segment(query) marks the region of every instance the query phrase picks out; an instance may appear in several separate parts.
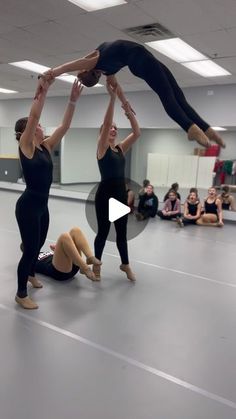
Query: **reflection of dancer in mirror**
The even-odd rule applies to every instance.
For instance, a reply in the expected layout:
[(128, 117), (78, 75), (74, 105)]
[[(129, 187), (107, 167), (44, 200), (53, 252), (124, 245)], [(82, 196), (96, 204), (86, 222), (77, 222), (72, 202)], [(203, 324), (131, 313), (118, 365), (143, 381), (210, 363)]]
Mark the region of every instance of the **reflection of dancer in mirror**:
[[(110, 229), (110, 222), (108, 216), (108, 206), (109, 198), (113, 197), (127, 206), (127, 196), (125, 178), (125, 154), (140, 135), (139, 127), (133, 111), (121, 88), (113, 76), (113, 80), (117, 87), (110, 85), (108, 78), (107, 89), (110, 96), (110, 100), (108, 106), (100, 132), (98, 143), (97, 154), (98, 164), (101, 175), (101, 180), (96, 194), (95, 203), (98, 228), (98, 232), (95, 241), (95, 258), (101, 259), (106, 240)], [(135, 277), (129, 265), (127, 239), (127, 221), (128, 217), (127, 214), (114, 222), (116, 233), (116, 243), (120, 255), (121, 261), (120, 269), (126, 273), (128, 279), (135, 280)], [(117, 127), (113, 121), (114, 107), (117, 94), (118, 95), (125, 113), (130, 122), (132, 132), (122, 141), (116, 145), (115, 143), (117, 135)], [(97, 278), (100, 279), (100, 266), (94, 266), (94, 272)]]
[[(206, 147), (210, 145), (210, 140), (215, 142), (222, 147), (226, 147), (220, 135), (204, 121), (188, 103), (181, 89), (169, 69), (150, 53), (143, 45), (133, 42), (125, 40), (118, 40), (113, 42), (105, 42), (100, 45), (92, 52), (86, 56), (77, 60), (63, 64), (53, 69), (53, 76), (56, 77), (65, 72), (72, 71), (78, 71), (80, 79), (85, 86), (90, 87), (97, 83), (102, 73), (106, 75), (112, 75), (116, 73), (125, 66), (128, 66), (131, 72), (136, 76), (146, 81), (153, 91), (157, 93), (168, 115), (187, 132), (189, 140), (195, 140), (200, 144)], [(50, 76), (50, 70), (44, 74)]]
[[(95, 275), (88, 265), (100, 266), (101, 262), (94, 257), (88, 243), (86, 238), (83, 233), (78, 227), (74, 227), (67, 233), (62, 233), (59, 237), (55, 245), (50, 246), (52, 252), (41, 252), (36, 263), (35, 270), (36, 272), (52, 278), (59, 281), (67, 280), (73, 278), (80, 269), (80, 272), (86, 275), (86, 277), (93, 281), (96, 281)], [(86, 256), (86, 261), (83, 260), (82, 253)]]
[(26, 184), (26, 189), (16, 203), (16, 216), (21, 236), (23, 253), (18, 266), (18, 290), (15, 298), (16, 302), (26, 309), (35, 309), (39, 306), (27, 295), (27, 282), (30, 281), (34, 288), (41, 288), (42, 285), (35, 276), (35, 266), (40, 250), (44, 243), (47, 235), (49, 220), (48, 203), (49, 191), (52, 181), (52, 176), (53, 166), (51, 156), (51, 152), (55, 146), (57, 146), (69, 128), (74, 112), (76, 102), (81, 93), (82, 89), (81, 85), (76, 80), (71, 90), (70, 99), (61, 124), (54, 132), (54, 133), (45, 139), (44, 134), (39, 121), (49, 86), (53, 80), (53, 77), (48, 81), (42, 81), (40, 92), (34, 100), (30, 112), (29, 117), (19, 119), (15, 124), (16, 138), (19, 142), (19, 152), (22, 169)]
[(234, 196), (231, 194), (230, 193), (230, 187), (227, 185), (222, 185), (221, 188), (222, 192), (216, 197), (219, 198), (222, 204), (222, 208), (223, 210), (227, 210), (236, 211), (236, 205)]

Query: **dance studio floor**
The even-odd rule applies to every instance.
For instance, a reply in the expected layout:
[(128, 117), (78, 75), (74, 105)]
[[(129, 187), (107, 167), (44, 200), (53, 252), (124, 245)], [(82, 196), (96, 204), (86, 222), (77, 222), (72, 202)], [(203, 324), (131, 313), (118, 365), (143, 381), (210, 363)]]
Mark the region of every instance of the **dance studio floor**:
[[(228, 419), (236, 419), (236, 281), (235, 271), (236, 251), (235, 241), (236, 225), (226, 224), (223, 229), (190, 226), (181, 230), (172, 222), (166, 222), (158, 219), (150, 221), (143, 233), (129, 243), (130, 262), (137, 276), (136, 285), (131, 284), (119, 270), (119, 260), (115, 244), (110, 242), (106, 245), (103, 263), (103, 278), (101, 283), (93, 283), (80, 274), (67, 283), (58, 283), (43, 277), (44, 288), (40, 290), (30, 289), (30, 293), (39, 304), (39, 309), (31, 312), (23, 310), (14, 303), (16, 284), (16, 268), (20, 253), (19, 247), (20, 239), (14, 215), (14, 208), (18, 193), (0, 190), (0, 282), (1, 286), (0, 301), (0, 363), (1, 367), (0, 384), (0, 407), (2, 419)], [(51, 221), (46, 248), (61, 232), (69, 230), (74, 224), (82, 228), (92, 246), (94, 234), (86, 222), (84, 202), (52, 198), (50, 202)]]

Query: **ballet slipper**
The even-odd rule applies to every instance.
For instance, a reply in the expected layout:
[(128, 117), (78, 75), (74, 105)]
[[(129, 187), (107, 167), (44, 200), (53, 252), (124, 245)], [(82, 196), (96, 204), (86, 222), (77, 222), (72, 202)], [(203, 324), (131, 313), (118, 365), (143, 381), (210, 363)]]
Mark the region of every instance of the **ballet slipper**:
[[(92, 270), (87, 266), (88, 267), (80, 268), (80, 272), (81, 274), (86, 276), (89, 279), (93, 281), (97, 281), (99, 280), (96, 276), (94, 270)], [(99, 267), (100, 267), (100, 265), (94, 265), (92, 266)]]
[(132, 271), (129, 265), (123, 264), (120, 265), (120, 270), (126, 273), (127, 277), (130, 281), (135, 282), (136, 280), (135, 274)]
[(31, 284), (33, 287), (34, 288), (43, 288), (43, 284), (35, 277), (30, 276), (28, 279), (28, 280)]
[(38, 309), (38, 305), (32, 299), (27, 296), (23, 298), (20, 298), (20, 297), (16, 295), (15, 300), (19, 305), (25, 309), (31, 310), (34, 309)]
[(207, 146), (208, 148), (211, 144), (208, 137), (205, 134), (196, 124), (192, 124), (194, 125), (191, 125), (188, 131), (188, 139), (191, 141), (195, 141), (199, 143), (201, 145), (207, 148)]
[(101, 277), (101, 265), (96, 265), (94, 264), (92, 269), (95, 276), (95, 280), (98, 281), (100, 281)]
[(87, 257), (86, 261), (87, 265), (102, 265), (102, 262), (94, 256), (89, 256), (91, 257)]
[(87, 269), (83, 271), (83, 273), (86, 277), (92, 281), (96, 281), (95, 275), (93, 271), (88, 267)]
[(213, 141), (221, 147), (224, 148), (226, 147), (225, 143), (218, 133), (211, 127), (209, 127), (205, 132), (206, 136), (212, 141)]

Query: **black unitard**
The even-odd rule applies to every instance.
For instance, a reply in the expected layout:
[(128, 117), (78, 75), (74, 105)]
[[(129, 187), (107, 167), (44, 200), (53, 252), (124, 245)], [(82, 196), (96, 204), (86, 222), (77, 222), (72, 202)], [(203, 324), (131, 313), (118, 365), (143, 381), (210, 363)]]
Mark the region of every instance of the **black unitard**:
[(214, 202), (209, 203), (207, 199), (205, 201), (205, 206), (204, 204), (205, 209), (205, 213), (208, 214), (208, 213), (213, 214), (215, 214), (217, 217), (218, 219), (218, 208), (216, 204), (216, 200), (212, 201)]
[(41, 252), (38, 257), (35, 267), (35, 272), (39, 273), (52, 278), (58, 281), (64, 281), (70, 279), (71, 279), (76, 275), (80, 268), (72, 263), (72, 268), (70, 272), (64, 272), (57, 270), (53, 264), (53, 253), (55, 253), (50, 251), (48, 252)]
[[(197, 214), (199, 203), (199, 201), (193, 203), (189, 201), (187, 201), (188, 210), (188, 214), (192, 216), (196, 216)], [(196, 224), (197, 219), (193, 219), (185, 218), (185, 216), (182, 220), (184, 224), (184, 225), (189, 224)]]
[(117, 73), (123, 66), (128, 66), (131, 72), (136, 76), (146, 81), (149, 86), (157, 93), (168, 115), (182, 127), (186, 132), (194, 122), (205, 132), (210, 126), (202, 119), (188, 103), (181, 89), (178, 85), (174, 77), (168, 68), (157, 59), (143, 46), (137, 43), (125, 40), (118, 40), (113, 42), (105, 42), (96, 48), (99, 52), (99, 58), (95, 68), (101, 70), (104, 74), (109, 75)]
[[(99, 159), (98, 160), (99, 169), (101, 174), (101, 181), (98, 188), (95, 199), (95, 204), (98, 228), (98, 232), (94, 242), (95, 252), (95, 257), (101, 260), (102, 255), (105, 244), (110, 228), (110, 224), (108, 211), (109, 205), (109, 198), (114, 198), (126, 205), (127, 205), (127, 195), (125, 181), (125, 158), (122, 151), (119, 146), (115, 146), (117, 151), (113, 151), (109, 146), (103, 158)], [(127, 235), (127, 224), (128, 216), (126, 215), (115, 221), (114, 223), (116, 231), (116, 243), (121, 258), (122, 264), (128, 264), (129, 262), (128, 258)]]
[(21, 298), (27, 297), (27, 286), (28, 276), (34, 276), (35, 272), (35, 266), (40, 250), (44, 243), (46, 238), (49, 224), (48, 199), (49, 191), (52, 180), (52, 173), (53, 167), (50, 154), (46, 148), (42, 144), (40, 151), (36, 146), (32, 159), (27, 158), (19, 148), (20, 159), (26, 184), (26, 189), (17, 201), (15, 211), (23, 245), (23, 253), (19, 263), (17, 271), (18, 275), (18, 288), (17, 295)]

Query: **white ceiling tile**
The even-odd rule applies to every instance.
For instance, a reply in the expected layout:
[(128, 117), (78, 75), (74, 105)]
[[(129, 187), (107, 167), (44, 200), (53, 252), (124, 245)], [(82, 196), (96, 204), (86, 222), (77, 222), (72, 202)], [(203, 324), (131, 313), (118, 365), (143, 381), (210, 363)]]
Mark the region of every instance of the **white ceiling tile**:
[[(236, 71), (236, 0), (128, 0), (128, 4), (102, 10), (92, 13), (88, 13), (66, 0), (40, 0), (40, 6), (38, 0), (1, 0), (0, 29), (0, 83), (9, 89), (20, 90), (19, 97), (30, 97), (34, 94), (36, 79), (30, 73), (23, 70), (10, 68), (6, 63), (26, 59), (44, 64), (48, 66), (53, 66), (79, 58), (95, 48), (102, 42), (118, 39), (132, 39), (125, 35), (124, 28), (152, 23), (157, 21), (201, 51), (210, 56), (217, 54), (222, 58), (216, 61), (234, 74), (229, 78), (211, 80), (201, 77), (153, 50), (149, 49), (152, 53), (172, 71), (180, 86), (197, 86), (209, 84), (234, 83)], [(127, 68), (118, 73), (118, 78), (125, 90), (132, 91), (149, 89), (146, 83), (131, 74)], [(61, 95), (68, 94), (69, 86), (57, 81), (50, 91), (50, 95)], [(105, 90), (104, 89), (86, 89), (85, 94), (96, 94)]]

